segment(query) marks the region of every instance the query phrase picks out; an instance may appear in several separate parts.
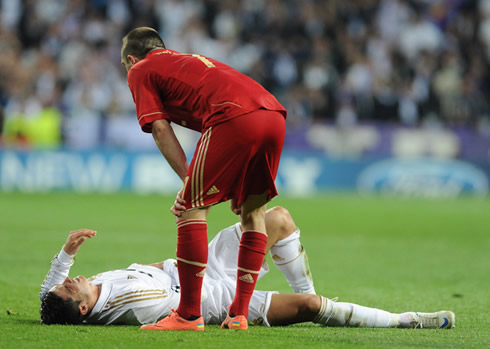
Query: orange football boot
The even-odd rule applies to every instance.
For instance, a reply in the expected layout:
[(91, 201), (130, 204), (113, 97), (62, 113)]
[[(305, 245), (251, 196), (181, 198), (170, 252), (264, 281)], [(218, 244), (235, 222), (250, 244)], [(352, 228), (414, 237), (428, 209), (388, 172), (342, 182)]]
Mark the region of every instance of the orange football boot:
[(167, 331), (204, 331), (204, 322), (202, 316), (195, 320), (187, 320), (183, 318), (173, 309), (171, 309), (172, 311), (168, 316), (158, 322), (141, 326), (140, 329), (146, 330)]
[(223, 329), (242, 330), (248, 330), (248, 322), (244, 315), (239, 315), (234, 317), (230, 317), (229, 312), (226, 317), (226, 318), (221, 325), (222, 330)]

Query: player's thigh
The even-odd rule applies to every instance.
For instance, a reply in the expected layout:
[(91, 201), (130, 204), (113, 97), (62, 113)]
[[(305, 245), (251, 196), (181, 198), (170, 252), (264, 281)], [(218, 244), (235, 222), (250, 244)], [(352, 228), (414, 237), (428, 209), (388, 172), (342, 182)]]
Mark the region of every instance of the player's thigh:
[(255, 132), (256, 141), (251, 146), (250, 151), (253, 156), (247, 164), (248, 165), (243, 167), (242, 180), (240, 184), (240, 190), (236, 198), (238, 207), (247, 212), (252, 212), (261, 207), (273, 197), (277, 195), (277, 191), (274, 183), (278, 169), (284, 140), (285, 128), (285, 121), (281, 114), (274, 112), (264, 110), (260, 110), (253, 113), (250, 117), (250, 124), (243, 125), (243, 128), (252, 127), (248, 132), (244, 132), (250, 137), (250, 133)]
[(266, 232), (265, 220), (266, 204), (270, 198), (270, 194), (267, 190), (263, 193), (258, 195), (254, 194), (248, 195), (245, 201), (241, 206), (241, 211), (240, 215), (242, 227), (246, 231), (250, 230)]
[(248, 320), (254, 324), (259, 325), (270, 326), (268, 319), (268, 315), (271, 304), (272, 297), (278, 293), (274, 291), (259, 291), (255, 290), (251, 298), (249, 305), (249, 311)]
[[(227, 122), (209, 128), (204, 131), (198, 144), (185, 179), (182, 195), (186, 202), (186, 208), (191, 209), (211, 205), (234, 198), (240, 206), (249, 194), (262, 194), (267, 188), (269, 197), (278, 194), (275, 190), (274, 182), (283, 141), (281, 134), (277, 135), (274, 130), (267, 130), (263, 125), (258, 133), (248, 129), (254, 120), (250, 120), (246, 117), (239, 117)], [(270, 146), (274, 151), (269, 151)]]

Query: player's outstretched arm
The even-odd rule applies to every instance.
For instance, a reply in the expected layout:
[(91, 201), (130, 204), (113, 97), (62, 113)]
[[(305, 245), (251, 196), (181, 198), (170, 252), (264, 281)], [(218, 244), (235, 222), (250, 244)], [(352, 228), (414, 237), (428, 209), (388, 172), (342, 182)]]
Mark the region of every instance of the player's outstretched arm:
[(63, 245), (63, 250), (70, 256), (74, 257), (78, 251), (81, 245), (85, 242), (87, 238), (91, 238), (96, 235), (96, 231), (88, 229), (81, 229), (74, 231), (70, 232), (64, 246)]
[(67, 239), (60, 252), (55, 256), (51, 262), (51, 267), (41, 286), (40, 298), (42, 299), (45, 294), (54, 286), (62, 282), (68, 275), (70, 269), (74, 261), (74, 257), (83, 243), (87, 238), (91, 238), (97, 234), (94, 230), (84, 229), (83, 229), (70, 232)]
[(156, 144), (162, 154), (179, 177), (183, 182), (187, 173), (188, 165), (187, 160), (184, 152), (169, 122), (164, 119), (153, 121), (152, 126), (152, 134)]

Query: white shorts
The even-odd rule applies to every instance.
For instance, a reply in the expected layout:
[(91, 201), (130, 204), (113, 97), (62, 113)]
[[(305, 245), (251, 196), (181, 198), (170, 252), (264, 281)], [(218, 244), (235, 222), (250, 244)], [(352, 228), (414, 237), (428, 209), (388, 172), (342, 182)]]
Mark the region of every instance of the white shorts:
[[(202, 304), (202, 313), (206, 324), (221, 324), (224, 320), (235, 294), (237, 273), (237, 265), (239, 245), (242, 233), (239, 222), (219, 232), (209, 244), (209, 249), (208, 262), (204, 279), (203, 287), (207, 295), (207, 299)], [(248, 319), (250, 324), (270, 326), (267, 319), (267, 314), (269, 310), (272, 295), (279, 292), (265, 291), (259, 291), (255, 290), (250, 301)], [(259, 274), (259, 279), (269, 271), (269, 267), (265, 259)]]

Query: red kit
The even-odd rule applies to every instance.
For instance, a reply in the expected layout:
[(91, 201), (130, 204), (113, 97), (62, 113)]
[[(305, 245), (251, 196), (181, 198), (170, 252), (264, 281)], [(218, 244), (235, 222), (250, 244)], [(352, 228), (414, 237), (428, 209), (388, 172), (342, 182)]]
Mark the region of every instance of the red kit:
[(209, 206), (235, 197), (239, 206), (249, 194), (260, 194), (267, 191), (270, 198), (278, 194), (273, 181), (276, 176), (285, 133), (285, 123), (286, 111), (276, 99), (259, 84), (245, 75), (222, 63), (200, 55), (184, 54), (166, 49), (159, 49), (151, 52), (128, 71), (128, 83), (136, 105), (138, 120), (143, 131), (151, 133), (151, 125), (154, 120), (164, 119), (202, 133), (184, 183), (183, 197), (187, 202), (187, 209)]

